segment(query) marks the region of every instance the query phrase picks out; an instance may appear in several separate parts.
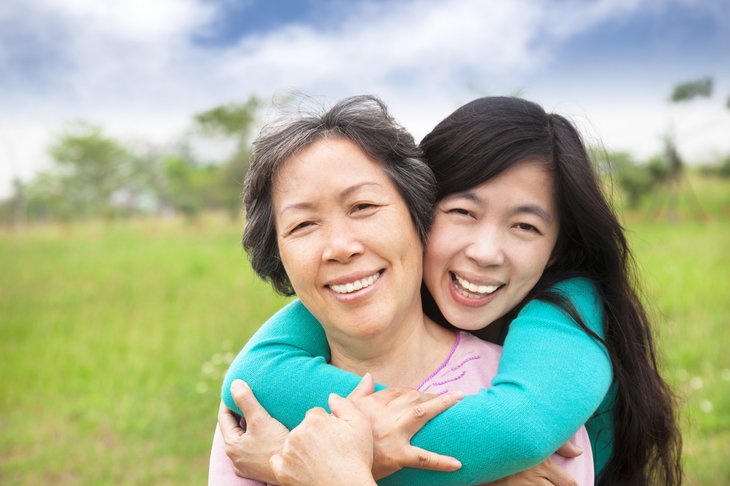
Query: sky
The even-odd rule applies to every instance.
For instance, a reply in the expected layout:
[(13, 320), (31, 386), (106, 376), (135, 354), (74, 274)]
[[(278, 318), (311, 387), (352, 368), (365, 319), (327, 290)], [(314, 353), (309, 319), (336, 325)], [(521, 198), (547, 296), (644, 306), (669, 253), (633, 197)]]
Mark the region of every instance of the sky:
[[(705, 163), (730, 152), (730, 110), (724, 105), (730, 94), (730, 0), (250, 0), (3, 0), (0, 4), (0, 197), (10, 195), (12, 178), (27, 180), (52, 165), (47, 149), (73, 121), (83, 120), (102, 126), (106, 134), (127, 143), (164, 147), (173, 145), (191, 125), (192, 115), (223, 103), (245, 100), (254, 94), (267, 103), (299, 92), (326, 106), (352, 94), (378, 94), (390, 107), (394, 116), (419, 139), (459, 105), (484, 95), (518, 95), (537, 102), (549, 110), (565, 115), (579, 126), (589, 144), (601, 143), (610, 150), (627, 151), (642, 159), (662, 151), (662, 138), (670, 129), (676, 136), (680, 153), (689, 163)], [(714, 96), (677, 105), (668, 101), (674, 85), (706, 76), (714, 78)], [(210, 144), (199, 149), (203, 158), (223, 157), (220, 150)]]

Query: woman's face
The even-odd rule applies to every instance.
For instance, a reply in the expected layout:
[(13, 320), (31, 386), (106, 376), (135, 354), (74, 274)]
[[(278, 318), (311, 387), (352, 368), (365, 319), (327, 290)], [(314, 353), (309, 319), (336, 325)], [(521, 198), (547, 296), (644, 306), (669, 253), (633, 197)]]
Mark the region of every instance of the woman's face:
[(447, 320), (458, 328), (469, 330), (481, 329), (504, 315), (518, 304), (536, 284), (549, 262), (558, 237), (559, 223), (554, 200), (552, 175), (542, 162), (528, 160), (469, 190), (447, 196), (438, 203), (424, 256), (424, 280), (436, 303)]
[(285, 161), (273, 182), (272, 193), (275, 215), (278, 246), (282, 262), (296, 294), (322, 324), (330, 338), (368, 337), (398, 325), (409, 312), (422, 312), (419, 289), (422, 273), (422, 247), (407, 207), (394, 184), (377, 163), (369, 158), (353, 143), (346, 139), (329, 137), (313, 143)]

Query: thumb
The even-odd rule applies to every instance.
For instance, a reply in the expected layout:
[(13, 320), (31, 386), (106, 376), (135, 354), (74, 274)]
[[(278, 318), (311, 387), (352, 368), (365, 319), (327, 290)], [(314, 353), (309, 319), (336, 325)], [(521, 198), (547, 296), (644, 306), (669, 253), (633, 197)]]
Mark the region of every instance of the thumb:
[(350, 421), (364, 417), (362, 413), (350, 399), (342, 397), (334, 393), (329, 395), (328, 403), (333, 415), (338, 418), (346, 421)]
[(247, 383), (242, 380), (237, 380), (232, 381), (231, 388), (232, 396), (236, 404), (242, 411), (248, 425), (250, 426), (260, 421), (269, 417), (268, 413), (259, 403)]
[(366, 397), (374, 392), (374, 379), (370, 373), (366, 373), (362, 378), (358, 384), (350, 393), (347, 398), (353, 400), (355, 400)]
[(583, 453), (583, 449), (579, 447), (572, 442), (573, 439), (570, 439), (557, 450), (556, 453), (561, 456), (567, 458), (573, 458), (579, 456)]
[(269, 462), (271, 468), (274, 474), (281, 483), (281, 476), (283, 472), (283, 458), (280, 453), (276, 453), (270, 457)]

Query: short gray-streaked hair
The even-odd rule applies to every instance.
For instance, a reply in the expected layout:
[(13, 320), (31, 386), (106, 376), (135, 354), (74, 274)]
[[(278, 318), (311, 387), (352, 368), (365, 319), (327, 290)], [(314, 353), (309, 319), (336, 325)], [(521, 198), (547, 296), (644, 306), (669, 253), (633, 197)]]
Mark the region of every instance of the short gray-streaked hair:
[(432, 171), (421, 158), (421, 152), (411, 135), (391, 117), (385, 104), (375, 96), (354, 96), (341, 101), (324, 113), (300, 115), (295, 119), (277, 123), (264, 128), (254, 142), (251, 163), (245, 179), (243, 198), (246, 214), (243, 244), (255, 272), (263, 279), (271, 282), (276, 291), (284, 295), (294, 295), (294, 291), (281, 261), (278, 249), (272, 198), (272, 185), (277, 172), (285, 161), (304, 148), (327, 136), (344, 138), (354, 143), (370, 158), (378, 162), (395, 185), (405, 201), (420, 239), (424, 243), (432, 220), (436, 189), (436, 184)]

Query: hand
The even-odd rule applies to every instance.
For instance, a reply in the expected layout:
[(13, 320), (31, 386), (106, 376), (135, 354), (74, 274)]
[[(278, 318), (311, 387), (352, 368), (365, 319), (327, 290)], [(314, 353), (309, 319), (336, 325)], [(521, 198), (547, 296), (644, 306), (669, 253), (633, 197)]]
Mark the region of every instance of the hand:
[(572, 442), (573, 438), (572, 438), (560, 447), (556, 452), (556, 454), (568, 459), (577, 457), (583, 453), (583, 449), (579, 447)]
[(328, 401), (333, 414), (329, 416), (323, 408), (316, 408), (309, 410), (300, 425), (293, 429), (284, 444), (280, 453), (271, 457), (271, 464), (276, 477), (277, 484), (305, 486), (309, 485), (336, 486), (344, 484), (375, 485), (371, 472), (373, 452), (372, 435), (368, 418), (361, 413), (351, 401), (333, 394)]
[(358, 385), (348, 397), (370, 419), (374, 442), (374, 460), (373, 475), (377, 479), (387, 476), (405, 467), (409, 467), (449, 472), (460, 468), (461, 464), (457, 459), (432, 452), (411, 445), (409, 440), (431, 419), (464, 398), (462, 393), (450, 393), (439, 396), (421, 393), (417, 391), (391, 388), (374, 393), (374, 382), (371, 374), (366, 374)]
[(237, 416), (221, 403), (218, 416), (219, 426), (225, 442), (225, 450), (227, 455), (233, 463), (234, 469), (237, 475), (265, 482), (275, 483), (275, 476), (270, 465), (271, 456), (279, 452), (289, 432), (285, 426), (270, 416), (264, 408), (258, 402), (249, 386), (241, 380), (235, 380), (231, 386), (232, 395), (235, 402), (243, 412), (245, 417), (245, 430), (240, 426)]
[[(541, 463), (526, 470), (487, 484), (494, 486), (508, 486), (512, 485), (519, 486), (577, 486), (577, 482), (558, 466), (552, 462), (549, 457)], [(576, 451), (567, 448), (564, 452), (572, 454)], [(573, 445), (575, 449), (580, 450), (580, 449)], [(571, 455), (566, 457), (576, 457)], [(574, 455), (579, 455), (581, 452)]]

